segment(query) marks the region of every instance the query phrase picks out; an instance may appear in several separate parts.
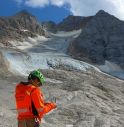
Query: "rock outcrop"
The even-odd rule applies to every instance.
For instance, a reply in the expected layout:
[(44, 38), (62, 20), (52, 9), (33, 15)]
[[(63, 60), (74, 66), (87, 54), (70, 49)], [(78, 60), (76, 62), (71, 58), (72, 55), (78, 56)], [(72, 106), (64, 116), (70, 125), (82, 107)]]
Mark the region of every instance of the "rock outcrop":
[(47, 30), (56, 33), (54, 32), (61, 31), (65, 31), (69, 32), (70, 31), (77, 30), (85, 28), (85, 27), (89, 21), (94, 17), (92, 16), (87, 17), (75, 16), (71, 15), (69, 16), (64, 19), (63, 20), (63, 21), (57, 24), (51, 21), (43, 22), (42, 23), (42, 24)]
[(27, 12), (27, 11), (24, 10), (11, 17), (0, 17), (0, 41), (1, 45), (3, 44), (4, 46), (8, 46), (10, 45), (9, 41), (12, 40), (19, 40), (19, 41), (27, 37), (34, 37), (38, 34), (39, 35), (45, 35), (45, 34), (44, 30), (43, 30), (41, 25), (34, 16)]
[(63, 20), (63, 21), (58, 24), (57, 25), (57, 30), (60, 31), (70, 31), (74, 30), (83, 29), (92, 18), (92, 16), (87, 17), (75, 16), (69, 15), (71, 16), (69, 16)]
[(70, 45), (68, 50), (69, 54), (78, 59), (84, 60), (92, 63), (99, 64), (104, 64), (105, 60), (110, 61), (114, 63), (119, 65), (124, 68), (124, 27), (124, 22), (109, 14), (101, 10), (88, 22), (87, 26), (83, 29), (82, 28), (82, 32), (79, 37), (74, 40)]
[(46, 30), (51, 32), (56, 33), (57, 31), (56, 23), (55, 23), (52, 21), (44, 21), (46, 22), (42, 22), (41, 24)]

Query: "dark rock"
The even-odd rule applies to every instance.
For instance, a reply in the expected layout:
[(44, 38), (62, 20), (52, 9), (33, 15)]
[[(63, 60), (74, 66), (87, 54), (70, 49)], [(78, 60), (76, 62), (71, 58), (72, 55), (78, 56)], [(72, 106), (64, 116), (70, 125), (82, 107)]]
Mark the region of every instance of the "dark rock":
[(66, 17), (63, 21), (57, 24), (56, 24), (53, 22), (52, 21), (42, 22), (43, 27), (44, 27), (49, 31), (54, 32), (54, 33), (58, 31), (71, 31), (80, 29), (84, 28), (87, 24), (93, 17), (91, 16), (87, 17), (75, 16), (71, 15), (67, 17)]
[(44, 22), (41, 23), (43, 28), (44, 26), (48, 32), (49, 31), (54, 33), (58, 32), (57, 31), (56, 23), (55, 23), (52, 21), (48, 21)]
[(68, 50), (69, 54), (76, 58), (97, 64), (104, 64), (105, 60), (107, 60), (115, 63), (121, 66), (122, 67), (124, 67), (124, 35), (124, 22), (109, 14), (101, 10), (88, 22), (87, 26), (83, 29), (82, 28), (82, 32), (79, 37), (74, 40), (70, 45)]
[(87, 24), (92, 18), (92, 16), (87, 17), (75, 16), (70, 15), (57, 25), (57, 30), (60, 31), (69, 31), (76, 30), (84, 28)]

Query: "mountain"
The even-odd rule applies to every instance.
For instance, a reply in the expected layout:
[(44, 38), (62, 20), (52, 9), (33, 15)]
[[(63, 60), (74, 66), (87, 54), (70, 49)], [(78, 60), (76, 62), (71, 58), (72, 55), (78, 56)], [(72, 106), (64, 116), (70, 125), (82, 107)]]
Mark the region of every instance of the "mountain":
[(76, 30), (84, 28), (87, 24), (92, 18), (92, 16), (87, 17), (75, 16), (71, 15), (67, 17), (63, 20), (63, 21), (58, 24), (57, 25), (57, 30), (60, 31), (69, 31)]
[(100, 10), (87, 24), (87, 25), (82, 31), (79, 37), (76, 38), (70, 45), (68, 49), (68, 53), (72, 56), (77, 59), (83, 60), (88, 62), (93, 63), (100, 65), (102, 65), (104, 64), (106, 60), (114, 63), (124, 68), (124, 27), (124, 22), (122, 21), (102, 10)]
[[(14, 43), (12, 44), (19, 43), (13, 48), (0, 47), (0, 127), (17, 127), (17, 113), (15, 105), (15, 96), (14, 96), (16, 84), (22, 81), (27, 81), (27, 77), (32, 70), (40, 68), (45, 78), (45, 82), (42, 87), (43, 92), (45, 100), (45, 102), (50, 102), (56, 99), (57, 108), (50, 113), (44, 116), (41, 122), (41, 126), (46, 127), (124, 127), (124, 81), (110, 75), (104, 73), (94, 66), (83, 61), (76, 60), (80, 55), (81, 49), (78, 53), (79, 46), (77, 50), (73, 47), (77, 39), (81, 43), (82, 39), (84, 43), (85, 40), (94, 38), (95, 40), (98, 44), (92, 46), (93, 49), (101, 50), (101, 40), (97, 41), (97, 37), (99, 40), (99, 36), (108, 39), (105, 32), (109, 33), (108, 28), (113, 22), (118, 23), (123, 22), (108, 14), (103, 11), (100, 11), (92, 18), (82, 30), (72, 31), (68, 32), (62, 31), (55, 33), (48, 32), (49, 39), (42, 36), (38, 36), (34, 38), (30, 38), (23, 42), (19, 42), (11, 41)], [(15, 40), (29, 37), (30, 33), (34, 35), (32, 37), (36, 36), (36, 34), (40, 35), (40, 33), (35, 26), (39, 26), (41, 31), (43, 29), (47, 32), (43, 25), (38, 23), (34, 16), (24, 11), (17, 14), (12, 17), (7, 18), (1, 17), (4, 25), (2, 26), (1, 31), (3, 30), (7, 31), (12, 36), (5, 36), (8, 40), (13, 39)], [(72, 43), (70, 48), (74, 49), (74, 53), (76, 59), (74, 59), (67, 54), (67, 49), (71, 41)], [(57, 25), (52, 22), (48, 22), (49, 28), (55, 27)], [(108, 62), (107, 64), (111, 65), (114, 69), (119, 67), (114, 66)], [(116, 35), (111, 37), (120, 37), (116, 31)], [(87, 40), (86, 48), (87, 45), (90, 46), (90, 44)], [(104, 47), (108, 46), (109, 42), (108, 41), (107, 46), (104, 42)], [(10, 19), (15, 19), (13, 24)], [(100, 24), (105, 20), (106, 22), (104, 24)], [(101, 15), (101, 21), (98, 20)], [(94, 32), (92, 37), (90, 33)], [(109, 22), (110, 18), (112, 18), (111, 22)], [(21, 34), (16, 32), (21, 31)], [(26, 46), (26, 43), (31, 44)], [(12, 32), (16, 29), (15, 33)], [(82, 36), (83, 34), (84, 40), (83, 40)], [(119, 27), (117, 30), (120, 31)], [(84, 36), (84, 32), (85, 34), (87, 37)], [(110, 26), (110, 31), (112, 29)], [(109, 36), (109, 40), (111, 39)], [(121, 45), (124, 43), (120, 43)], [(88, 59), (88, 57), (84, 57)]]
[(25, 38), (30, 37), (34, 37), (38, 34), (39, 35), (45, 35), (45, 33), (41, 25), (34, 16), (29, 13), (25, 10), (22, 11), (13, 16), (9, 17), (0, 17), (0, 45), (8, 46), (12, 44), (9, 43), (9, 41), (14, 40), (21, 41)]
[(42, 26), (43, 24), (45, 28), (49, 31), (56, 33), (58, 31), (63, 31), (70, 32), (68, 31), (78, 30), (84, 28), (87, 24), (93, 17), (93, 16), (86, 17), (76, 16), (70, 15), (64, 19), (63, 18), (63, 22), (62, 20), (61, 22), (57, 24), (52, 21), (50, 21), (42, 22)]

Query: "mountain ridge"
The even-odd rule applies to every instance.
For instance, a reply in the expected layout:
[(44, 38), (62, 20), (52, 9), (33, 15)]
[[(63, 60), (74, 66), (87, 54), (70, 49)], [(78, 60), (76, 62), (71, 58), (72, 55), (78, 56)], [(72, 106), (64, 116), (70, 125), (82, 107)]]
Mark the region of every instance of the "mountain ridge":
[(9, 41), (13, 40), (20, 41), (24, 41), (22, 40), (28, 37), (36, 37), (37, 35), (37, 34), (45, 36), (45, 32), (42, 27), (40, 23), (39, 23), (35, 17), (35, 16), (32, 15), (26, 11), (25, 12), (24, 10), (10, 17), (0, 17), (0, 39), (1, 37), (0, 44), (1, 44), (5, 46), (11, 46), (11, 43), (10, 45)]
[(68, 51), (68, 53), (72, 56), (81, 60), (84, 60), (88, 62), (100, 65), (103, 65), (105, 62), (107, 60), (116, 64), (117, 64), (123, 68), (124, 68), (124, 56), (123, 58), (124, 52), (123, 43), (124, 39), (123, 34), (124, 36), (124, 22), (109, 14), (103, 11), (99, 11), (92, 19), (92, 20), (88, 22), (87, 26), (83, 29), (81, 34), (70, 44)]

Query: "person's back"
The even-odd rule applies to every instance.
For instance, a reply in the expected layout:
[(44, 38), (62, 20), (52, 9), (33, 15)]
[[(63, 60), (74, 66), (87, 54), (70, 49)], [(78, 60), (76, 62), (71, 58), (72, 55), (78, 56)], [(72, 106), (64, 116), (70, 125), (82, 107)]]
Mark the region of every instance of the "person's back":
[(18, 114), (18, 127), (39, 127), (39, 124), (44, 114), (48, 113), (50, 111), (55, 108), (56, 108), (56, 105), (53, 103), (45, 103), (44, 100), (43, 95), (39, 87), (43, 82), (44, 81), (43, 76), (39, 71), (32, 71), (28, 78), (29, 82), (26, 83), (22, 82), (18, 84), (17, 84), (15, 92), (16, 104), (16, 106)]
[(30, 84), (27, 85), (20, 83), (18, 85), (17, 83), (15, 96), (16, 98), (16, 106), (18, 114), (18, 119), (21, 120), (25, 119), (34, 118), (34, 116), (32, 112), (31, 96), (30, 96), (32, 91), (36, 89), (36, 87)]

